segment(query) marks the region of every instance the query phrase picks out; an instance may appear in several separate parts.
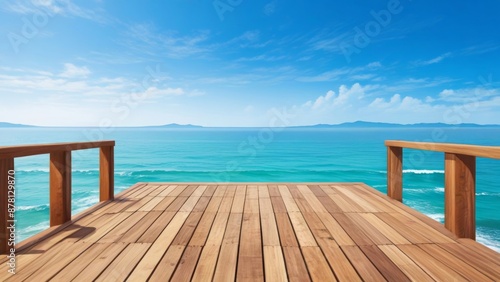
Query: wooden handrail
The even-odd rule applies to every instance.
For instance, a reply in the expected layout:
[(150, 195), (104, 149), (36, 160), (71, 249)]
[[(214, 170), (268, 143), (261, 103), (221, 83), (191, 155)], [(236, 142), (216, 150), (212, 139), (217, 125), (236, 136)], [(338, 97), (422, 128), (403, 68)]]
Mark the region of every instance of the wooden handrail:
[(445, 227), (460, 238), (468, 238), (476, 240), (476, 233), (475, 202), (476, 172), (476, 157), (482, 157), (496, 159), (500, 159), (500, 147), (496, 146), (483, 146), (459, 144), (420, 142), (397, 141), (389, 140), (384, 143), (387, 147), (387, 192), (388, 196), (402, 202), (403, 148), (443, 152), (445, 161)]
[(14, 162), (15, 158), (37, 155), (50, 154), (50, 226), (54, 226), (62, 224), (71, 220), (71, 180), (72, 174), (71, 155), (72, 151), (99, 148), (100, 152), (99, 156), (100, 160), (100, 201), (114, 200), (114, 151), (115, 141), (96, 141), (94, 142), (58, 143), (52, 144), (30, 145), (0, 147), (0, 254), (5, 254), (10, 250), (9, 241), (10, 232), (9, 228), (9, 183), (8, 179), (14, 170)]

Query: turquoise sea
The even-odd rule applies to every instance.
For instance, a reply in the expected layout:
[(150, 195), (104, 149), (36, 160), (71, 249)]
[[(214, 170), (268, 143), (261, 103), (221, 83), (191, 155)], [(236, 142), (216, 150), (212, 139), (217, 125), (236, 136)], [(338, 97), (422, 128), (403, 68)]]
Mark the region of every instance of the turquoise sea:
[[(436, 128), (418, 129), (304, 129), (254, 128), (204, 128), (198, 129), (124, 128), (109, 130), (102, 130), (98, 128), (28, 128), (0, 129), (0, 146), (60, 142), (73, 142), (116, 139), (115, 158), (115, 193), (119, 192), (138, 182), (350, 182), (364, 182), (385, 193), (386, 189), (386, 151), (384, 141), (390, 139), (418, 141), (452, 142), (487, 145), (500, 145), (500, 128), (465, 128), (455, 127), (443, 129)], [(16, 159), (16, 198), (17, 240), (23, 240), (47, 228), (49, 224), (49, 176), (48, 155)], [(444, 157), (442, 153), (404, 150), (404, 203), (439, 221), (443, 222), (444, 198)], [(477, 225), (478, 241), (500, 252), (500, 160), (478, 158), (477, 171)], [(73, 215), (98, 202), (98, 150), (86, 150), (73, 152)]]

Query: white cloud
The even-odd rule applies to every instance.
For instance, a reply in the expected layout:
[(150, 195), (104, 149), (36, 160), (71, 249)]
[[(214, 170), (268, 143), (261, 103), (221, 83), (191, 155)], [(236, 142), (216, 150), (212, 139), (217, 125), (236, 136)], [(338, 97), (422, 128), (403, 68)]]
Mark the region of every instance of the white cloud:
[(64, 70), (60, 75), (62, 77), (68, 78), (72, 78), (79, 77), (84, 78), (91, 74), (91, 71), (86, 67), (78, 67), (70, 63), (65, 63), (67, 64), (64, 64), (65, 69)]
[(440, 62), (446, 58), (450, 57), (453, 54), (450, 52), (448, 52), (432, 59), (424, 61), (417, 61), (417, 64), (420, 65), (428, 65), (435, 64)]
[(7, 1), (7, 3), (2, 3), (2, 9), (6, 11), (25, 15), (30, 14), (45, 14), (50, 16), (59, 15), (67, 17), (77, 17), (101, 23), (107, 23), (111, 21), (111, 18), (99, 12), (90, 9), (84, 8), (76, 4), (71, 0), (19, 0), (15, 1)]

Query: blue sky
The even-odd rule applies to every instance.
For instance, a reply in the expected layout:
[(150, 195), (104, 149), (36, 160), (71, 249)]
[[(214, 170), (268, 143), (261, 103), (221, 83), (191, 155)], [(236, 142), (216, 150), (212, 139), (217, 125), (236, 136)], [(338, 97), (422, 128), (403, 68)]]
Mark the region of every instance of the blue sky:
[(500, 123), (500, 2), (491, 0), (459, 2), (394, 0), (385, 1), (181, 0), (164, 1), (50, 0), (0, 1), (0, 96), (0, 121), (40, 125), (65, 126), (130, 126), (187, 123), (209, 126), (273, 126), (327, 123), (332, 124), (360, 120), (403, 123), (434, 122), (457, 123)]

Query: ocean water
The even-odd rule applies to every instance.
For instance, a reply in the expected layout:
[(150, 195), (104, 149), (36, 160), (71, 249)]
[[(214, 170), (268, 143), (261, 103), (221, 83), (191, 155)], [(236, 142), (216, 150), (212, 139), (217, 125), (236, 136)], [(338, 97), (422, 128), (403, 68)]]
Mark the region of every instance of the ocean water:
[[(500, 145), (500, 129), (473, 128), (469, 129), (456, 127), (444, 129), (293, 129), (248, 128), (161, 129), (157, 128), (143, 129), (125, 128), (103, 131), (96, 128), (28, 128), (0, 129), (0, 146), (60, 142), (79, 142), (97, 140), (116, 140), (115, 155), (115, 193), (119, 192), (138, 182), (363, 182), (385, 193), (386, 189), (386, 153), (385, 140), (434, 141), (489, 145)], [(49, 227), (49, 155), (16, 158), (16, 197), (17, 241), (23, 240)], [(444, 153), (409, 150), (404, 150), (403, 202), (442, 223), (444, 219)], [(477, 240), (500, 252), (500, 160), (477, 158), (477, 189), (476, 194)], [(73, 174), (72, 206), (74, 215), (98, 202), (98, 149), (72, 152)]]

